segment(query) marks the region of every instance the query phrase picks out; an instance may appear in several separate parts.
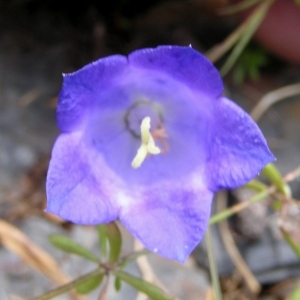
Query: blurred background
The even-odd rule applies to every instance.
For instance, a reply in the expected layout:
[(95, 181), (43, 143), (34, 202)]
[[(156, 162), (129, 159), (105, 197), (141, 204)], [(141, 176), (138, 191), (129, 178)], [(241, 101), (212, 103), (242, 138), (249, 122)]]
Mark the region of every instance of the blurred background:
[[(59, 132), (56, 126), (55, 107), (62, 80), (62, 73), (72, 72), (92, 61), (111, 54), (127, 54), (136, 49), (170, 44), (189, 45), (208, 56), (223, 73), (226, 95), (249, 112), (260, 102), (264, 95), (271, 92), (271, 104), (263, 108), (259, 107), (257, 121), (265, 135), (272, 151), (277, 158), (276, 165), (282, 174), (293, 171), (300, 163), (300, 67), (300, 8), (297, 0), (257, 1), (259, 5), (264, 2), (274, 2), (257, 32), (246, 45), (230, 67), (226, 67), (233, 45), (223, 52), (224, 41), (252, 14), (254, 9), (228, 14), (226, 7), (238, 1), (220, 0), (147, 0), (136, 2), (128, 0), (95, 1), (21, 0), (0, 0), (0, 222), (0, 299), (24, 299), (39, 295), (63, 282), (60, 276), (41, 271), (42, 265), (34, 266), (26, 254), (26, 248), (36, 244), (58, 262), (62, 271), (73, 279), (91, 269), (85, 261), (61, 253), (47, 242), (50, 234), (64, 234), (76, 239), (90, 249), (97, 247), (97, 234), (89, 227), (75, 226), (43, 212), (45, 204), (45, 179), (52, 146)], [(300, 245), (300, 211), (297, 205), (289, 208), (284, 220), (278, 211), (271, 208), (269, 198), (238, 214), (227, 222), (228, 228), (223, 232), (216, 224), (213, 228), (213, 239), (224, 299), (285, 299), (299, 282), (300, 270), (299, 260), (289, 245), (283, 240), (278, 225), (279, 220), (289, 224), (296, 240)], [(180, 299), (206, 299), (210, 284), (205, 245), (202, 243), (184, 266), (150, 255), (149, 260), (156, 275), (169, 292)], [(248, 199), (252, 194), (247, 190), (238, 190), (216, 196), (214, 212)], [(250, 273), (242, 274), (226, 243), (228, 234), (232, 240), (231, 244), (242, 257)], [(135, 299), (137, 293), (125, 285), (119, 294), (110, 289), (106, 299)], [(300, 197), (299, 178), (291, 183), (294, 200)], [(124, 230), (125, 244), (124, 252), (132, 250), (132, 238)], [(76, 296), (65, 295), (56, 299), (84, 299)], [(132, 272), (139, 274), (138, 266), (132, 265)], [(89, 295), (86, 299), (97, 299), (96, 293)], [(243, 27), (250, 28), (249, 22)], [(241, 36), (248, 34), (246, 29)]]

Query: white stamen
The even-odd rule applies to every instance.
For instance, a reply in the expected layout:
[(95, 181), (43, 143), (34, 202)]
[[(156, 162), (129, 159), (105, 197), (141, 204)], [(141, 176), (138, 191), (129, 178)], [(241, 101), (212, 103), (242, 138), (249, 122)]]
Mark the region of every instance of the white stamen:
[(148, 116), (143, 119), (140, 127), (141, 129), (141, 145), (138, 150), (136, 155), (133, 160), (131, 164), (132, 167), (136, 169), (136, 168), (140, 167), (143, 162), (149, 153), (150, 154), (159, 154), (161, 151), (155, 144), (154, 140), (150, 132), (150, 116), (149, 118)]

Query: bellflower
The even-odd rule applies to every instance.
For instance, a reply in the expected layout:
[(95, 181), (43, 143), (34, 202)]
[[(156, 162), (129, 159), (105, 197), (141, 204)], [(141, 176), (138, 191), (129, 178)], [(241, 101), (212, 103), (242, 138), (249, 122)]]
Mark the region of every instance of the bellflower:
[(62, 132), (54, 145), (47, 178), (47, 211), (77, 224), (96, 224), (109, 222), (118, 218), (128, 230), (150, 250), (168, 258), (183, 262), (203, 237), (209, 221), (213, 193), (221, 189), (235, 188), (248, 182), (268, 163), (274, 159), (260, 130), (247, 113), (230, 100), (222, 96), (223, 85), (219, 73), (207, 59), (190, 47), (172, 46), (162, 46), (157, 48), (137, 50), (128, 56), (114, 55), (98, 60), (73, 73), (64, 75), (63, 87), (59, 97), (57, 112), (58, 126)]

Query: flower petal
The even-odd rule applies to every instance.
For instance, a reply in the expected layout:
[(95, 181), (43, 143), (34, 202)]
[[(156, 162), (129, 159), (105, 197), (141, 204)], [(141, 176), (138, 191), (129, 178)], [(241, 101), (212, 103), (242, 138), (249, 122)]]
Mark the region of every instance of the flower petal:
[(128, 62), (127, 58), (124, 56), (118, 55), (114, 55), (96, 61), (73, 73), (64, 75), (63, 86), (59, 96), (57, 110), (57, 120), (59, 128), (63, 131), (67, 132), (75, 130), (82, 125), (83, 122), (87, 115), (86, 111), (90, 108), (93, 101), (97, 101), (101, 93), (107, 89), (114, 83), (114, 79), (121, 73), (123, 72)]
[(218, 72), (211, 62), (191, 47), (171, 46), (162, 46), (152, 49), (152, 48), (137, 50), (129, 55), (129, 61), (130, 65), (142, 68), (148, 70), (157, 70), (167, 74), (171, 77), (204, 94), (211, 97), (219, 97), (223, 90), (223, 84)]
[(112, 200), (111, 192), (116, 189), (114, 185), (116, 181), (113, 174), (107, 169), (100, 154), (95, 151), (83, 140), (81, 132), (69, 134), (61, 134), (58, 138), (53, 149), (52, 156), (48, 172), (46, 185), (47, 189), (47, 204), (46, 211), (52, 213), (59, 215), (60, 217), (78, 224), (95, 224), (108, 222), (117, 218), (118, 214), (118, 208)]
[(156, 187), (150, 186), (146, 189), (141, 197), (142, 201), (131, 202), (131, 205), (123, 207), (120, 214), (120, 219), (126, 228), (150, 250), (167, 258), (176, 260), (183, 263), (199, 242), (205, 233), (209, 219), (213, 194), (204, 187), (200, 187), (201, 178), (199, 176), (194, 188), (189, 187), (190, 182), (180, 183), (176, 184), (173, 182), (158, 184)]
[(225, 98), (221, 98), (217, 105), (215, 105), (211, 121), (211, 131), (210, 140), (207, 145), (208, 149), (208, 158), (206, 163), (207, 177), (210, 178), (210, 188), (215, 191), (225, 188), (235, 188), (246, 183), (258, 174), (263, 167), (275, 159), (268, 147), (266, 141), (257, 125), (246, 112), (231, 101)]

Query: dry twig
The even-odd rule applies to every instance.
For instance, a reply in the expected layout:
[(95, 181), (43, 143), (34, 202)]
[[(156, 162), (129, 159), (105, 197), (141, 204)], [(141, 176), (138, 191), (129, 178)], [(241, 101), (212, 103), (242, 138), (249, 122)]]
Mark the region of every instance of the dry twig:
[[(261, 288), (259, 283), (251, 271), (248, 267), (241, 255), (240, 252), (235, 243), (231, 232), (229, 226), (227, 219), (226, 218), (223, 222), (219, 223), (219, 229), (221, 234), (220, 235), (222, 239), (227, 252), (234, 263), (236, 267), (244, 279), (251, 293), (256, 295), (260, 292)], [(225, 210), (227, 202), (227, 197), (226, 192), (221, 192), (217, 194), (217, 210), (220, 211)]]
[[(4, 220), (0, 220), (0, 243), (9, 250), (13, 252), (23, 259), (27, 264), (36, 270), (40, 272), (46, 276), (51, 280), (56, 283), (60, 285), (64, 284), (70, 281), (69, 277), (63, 273), (59, 266), (49, 254), (44, 250), (35, 244), (28, 238), (18, 229)], [(84, 300), (84, 298), (76, 295), (73, 292), (72, 297), (75, 300)]]
[(280, 101), (293, 96), (300, 95), (300, 83), (289, 85), (288, 85), (278, 89), (272, 91), (263, 96), (252, 110), (250, 114), (254, 120), (258, 121), (261, 117), (271, 106)]

